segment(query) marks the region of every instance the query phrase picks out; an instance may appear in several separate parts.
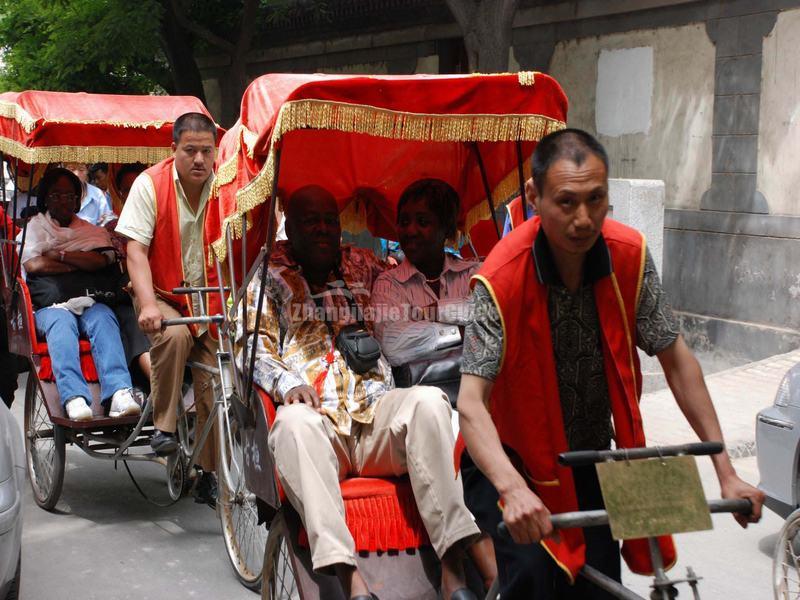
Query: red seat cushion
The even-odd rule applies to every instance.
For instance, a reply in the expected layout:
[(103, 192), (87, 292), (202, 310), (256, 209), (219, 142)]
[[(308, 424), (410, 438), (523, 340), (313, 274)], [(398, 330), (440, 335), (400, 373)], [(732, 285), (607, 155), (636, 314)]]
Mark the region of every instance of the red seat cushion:
[[(94, 361), (91, 352), (91, 347), (88, 340), (80, 339), (79, 343), (80, 363), (82, 372), (85, 379), (88, 383), (97, 383), (99, 379)], [(52, 363), (46, 342), (37, 341), (33, 349), (34, 354), (40, 357), (40, 364), (38, 376), (41, 381), (54, 382), (55, 378), (52, 368)]]
[[(393, 477), (377, 478), (356, 477), (344, 480), (340, 484), (345, 507), (345, 518), (358, 552), (368, 552), (415, 549), (430, 544), (428, 535), (418, 511), (408, 476), (397, 478)], [(274, 421), (276, 413), (274, 404), (269, 395), (260, 388), (256, 387), (256, 391), (262, 402), (269, 427)], [(308, 547), (308, 538), (305, 529), (301, 528), (298, 538), (300, 545)], [(287, 499), (281, 485), (277, 482), (281, 502), (285, 503)]]
[[(344, 501), (346, 522), (353, 538), (358, 552), (368, 552), (415, 549), (430, 544), (426, 529), (418, 511), (408, 476), (397, 478), (367, 478), (357, 477), (341, 481), (341, 490)], [(298, 542), (307, 547), (308, 541), (305, 529), (301, 529)]]

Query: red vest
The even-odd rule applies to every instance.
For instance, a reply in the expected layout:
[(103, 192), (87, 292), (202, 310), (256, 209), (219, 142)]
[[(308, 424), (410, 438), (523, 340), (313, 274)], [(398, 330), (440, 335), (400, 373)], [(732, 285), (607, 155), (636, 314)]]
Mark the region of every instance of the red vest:
[[(502, 443), (513, 450), (522, 462), (521, 469), (531, 487), (552, 513), (576, 511), (578, 506), (571, 469), (558, 465), (557, 454), (568, 450), (561, 409), (547, 300), (547, 287), (538, 280), (532, 254), (532, 247), (540, 226), (539, 216), (520, 224), (495, 247), (474, 279), (482, 281), (490, 291), (499, 309), (504, 329), (501, 367), (493, 387), (489, 408)], [(638, 447), (646, 444), (638, 405), (642, 380), (635, 343), (636, 313), (645, 257), (645, 241), (639, 232), (607, 218), (602, 232), (610, 253), (614, 272), (593, 284), (600, 326), (605, 369), (617, 448)], [(559, 538), (546, 539), (543, 544), (562, 569), (573, 579), (585, 562), (584, 538), (580, 528), (561, 531)], [(646, 539), (623, 544), (623, 555), (634, 572), (647, 573), (652, 571)], [(674, 564), (675, 552), (669, 537), (661, 542), (665, 565)]]
[[(154, 232), (149, 248), (149, 261), (154, 289), (157, 295), (172, 305), (184, 316), (194, 316), (189, 295), (176, 295), (171, 293), (171, 289), (188, 285), (184, 277), (180, 227), (178, 212), (178, 197), (173, 172), (174, 159), (170, 157), (143, 171), (152, 181), (156, 202), (156, 219)], [(190, 327), (194, 334), (197, 329)], [(204, 262), (204, 271), (208, 268)]]

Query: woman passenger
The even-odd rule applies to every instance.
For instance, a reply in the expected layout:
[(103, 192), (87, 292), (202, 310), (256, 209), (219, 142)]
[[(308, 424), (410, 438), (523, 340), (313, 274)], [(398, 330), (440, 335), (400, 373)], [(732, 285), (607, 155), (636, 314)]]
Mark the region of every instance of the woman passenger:
[[(459, 258), (446, 251), (446, 240), (455, 238), (460, 204), (457, 192), (447, 183), (438, 179), (422, 179), (408, 186), (398, 201), (396, 230), (405, 259), (396, 268), (383, 272), (374, 283), (372, 294), (372, 307), (374, 311), (374, 330), (384, 355), (393, 367), (431, 357), (437, 350), (459, 346), (462, 340), (459, 326), (466, 325), (470, 317), (468, 299), (470, 278), (478, 270), (480, 263)], [(467, 507), (474, 512), (494, 490), (465, 454), (461, 465), (468, 465), (462, 471)], [(485, 533), (468, 550), (480, 573), (487, 590), (498, 574), (491, 538)], [(483, 520), (476, 514), (479, 527)], [(442, 323), (452, 325), (443, 328)]]
[[(139, 414), (142, 410), (133, 398), (130, 375), (126, 366), (117, 320), (112, 309), (86, 296), (75, 296), (48, 306), (34, 306), (37, 332), (46, 339), (61, 403), (71, 420), (92, 420), (91, 393), (81, 369), (79, 351), (79, 335), (84, 335), (89, 339), (101, 389), (102, 404), (108, 407), (110, 417)], [(39, 185), (37, 196), (40, 213), (31, 219), (27, 226), (26, 242), (21, 259), (27, 276), (55, 276), (78, 272), (97, 272), (111, 264), (115, 258), (108, 233), (103, 228), (92, 225), (75, 216), (81, 204), (82, 182), (68, 169), (56, 168), (46, 172)], [(48, 280), (56, 283), (60, 278), (54, 277)], [(70, 282), (60, 279), (63, 286)]]
[(372, 291), (372, 305), (374, 312), (375, 334), (389, 363), (394, 367), (425, 358), (437, 350), (459, 344), (462, 336), (456, 327), (444, 328), (437, 324), (465, 325), (469, 318), (467, 298), (470, 292), (469, 281), (480, 265), (477, 261), (464, 260), (445, 251), (446, 241), (455, 237), (460, 203), (457, 193), (450, 185), (440, 179), (421, 179), (408, 186), (398, 201), (396, 230), (405, 259), (394, 269), (385, 272), (378, 277)]

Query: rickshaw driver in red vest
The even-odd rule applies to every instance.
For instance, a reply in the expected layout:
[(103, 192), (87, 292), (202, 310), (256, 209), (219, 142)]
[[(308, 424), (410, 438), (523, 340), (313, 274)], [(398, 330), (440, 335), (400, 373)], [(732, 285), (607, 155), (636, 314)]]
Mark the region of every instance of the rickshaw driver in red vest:
[[(596, 450), (608, 448), (613, 438), (617, 447), (644, 446), (645, 439), (638, 407), (642, 378), (634, 344), (658, 358), (680, 408), (701, 441), (722, 441), (722, 433), (698, 363), (680, 334), (641, 233), (605, 217), (608, 209), (608, 160), (604, 149), (592, 136), (580, 130), (564, 130), (543, 138), (533, 156), (537, 216), (517, 227), (496, 246), (473, 281), (474, 320), (466, 328), (462, 362), (462, 378), (458, 402), (461, 434), (471, 457), (499, 494), (492, 532), (502, 518), (517, 545), (495, 536), (501, 598), (578, 599), (611, 597), (575, 576), (585, 562), (619, 581), (620, 573), (619, 548), (607, 528), (568, 529), (553, 535), (549, 514), (603, 507), (595, 468), (569, 469), (557, 464), (557, 453), (568, 450)], [(724, 498), (748, 498), (754, 506), (750, 517), (735, 516), (742, 526), (759, 520), (764, 494), (739, 479), (726, 453), (712, 457)], [(621, 552), (634, 572), (650, 571), (648, 544), (625, 542)], [(675, 559), (671, 540), (662, 539), (666, 565)]]
[[(187, 360), (211, 365), (215, 364), (216, 344), (206, 326), (177, 326), (162, 328), (162, 319), (199, 314), (196, 295), (173, 295), (170, 290), (186, 285), (196, 287), (206, 285), (203, 227), (206, 206), (212, 184), (217, 130), (213, 121), (202, 113), (187, 113), (176, 119), (173, 128), (173, 156), (145, 170), (134, 181), (115, 230), (130, 239), (127, 246), (127, 264), (134, 293), (134, 301), (140, 327), (151, 338), (151, 394), (153, 399), (155, 432), (150, 445), (158, 455), (168, 455), (179, 449), (175, 435), (177, 408), (182, 399), (183, 375)], [(215, 459), (216, 455), (216, 427), (204, 444), (199, 460), (203, 475), (195, 489), (196, 501), (214, 506), (216, 501)], [(212, 406), (212, 382), (209, 373), (195, 369), (192, 373), (199, 431), (204, 426)]]

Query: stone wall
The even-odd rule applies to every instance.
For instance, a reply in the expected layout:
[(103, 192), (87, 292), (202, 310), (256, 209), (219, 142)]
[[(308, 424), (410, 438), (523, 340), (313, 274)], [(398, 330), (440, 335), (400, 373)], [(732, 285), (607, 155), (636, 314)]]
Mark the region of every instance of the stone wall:
[[(794, 150), (800, 147), (800, 63), (796, 58), (800, 37), (800, 0), (550, 0), (545, 3), (523, 0), (514, 23), (511, 68), (549, 72), (562, 84), (570, 99), (569, 124), (594, 132), (609, 150), (612, 177), (664, 180), (663, 282), (671, 300), (682, 317), (688, 339), (698, 347), (755, 359), (800, 346), (800, 162)], [(461, 32), (445, 11), (423, 25), (399, 21), (394, 29), (362, 31), (254, 51), (249, 57), (249, 71), (254, 77), (264, 72), (457, 72), (464, 69)], [(202, 65), (211, 104), (218, 93), (214, 78), (225, 65), (211, 57)]]

